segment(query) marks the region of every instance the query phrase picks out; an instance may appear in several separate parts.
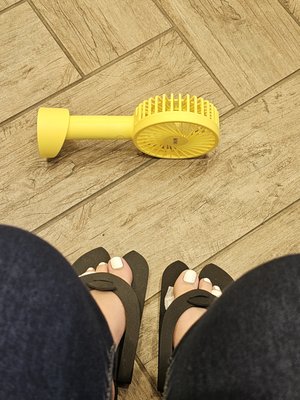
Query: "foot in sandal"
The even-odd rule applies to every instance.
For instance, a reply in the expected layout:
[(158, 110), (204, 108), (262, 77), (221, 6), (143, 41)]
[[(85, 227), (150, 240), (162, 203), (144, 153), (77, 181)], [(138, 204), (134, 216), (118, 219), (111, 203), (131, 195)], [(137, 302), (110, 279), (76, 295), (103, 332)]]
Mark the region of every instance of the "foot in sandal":
[[(125, 309), (119, 297), (113, 291), (107, 291), (91, 290), (90, 292), (104, 316), (107, 322), (115, 344), (118, 345), (124, 333), (126, 324)], [(112, 274), (121, 278), (130, 285), (132, 281), (132, 271), (126, 260), (120, 257), (113, 257), (108, 263), (102, 262), (95, 268), (89, 267), (86, 272), (80, 275), (80, 277), (86, 275), (98, 272), (103, 272)]]
[(179, 344), (185, 335), (190, 329), (205, 313), (207, 308), (209, 308), (217, 298), (221, 296), (224, 289), (234, 281), (224, 270), (213, 264), (210, 264), (204, 267), (198, 276), (196, 272), (180, 261), (176, 261), (167, 267), (162, 277), (160, 307), (159, 330), (158, 385), (157, 386), (159, 391), (163, 391), (170, 358), (174, 350)]
[[(177, 279), (174, 285), (174, 299), (175, 299), (187, 292), (198, 288), (206, 291), (213, 294), (214, 296), (219, 297), (221, 296), (222, 292), (219, 286), (213, 285), (209, 278), (203, 278), (199, 280), (197, 273), (193, 270), (188, 269), (182, 272)], [(180, 341), (187, 332), (196, 321), (202, 317), (207, 310), (205, 308), (197, 307), (192, 307), (185, 311), (181, 315), (177, 321), (173, 335), (173, 344), (174, 348), (178, 345)]]
[[(100, 309), (106, 320), (113, 338), (115, 345), (118, 346), (125, 330), (126, 324), (126, 319), (124, 305), (118, 296), (113, 291), (107, 291), (91, 290), (90, 293)], [(102, 262), (95, 268), (89, 267), (80, 277), (91, 274), (103, 272), (104, 273), (109, 273), (123, 279), (127, 283), (131, 285), (133, 276), (131, 269), (127, 262), (122, 257), (113, 257), (108, 263)], [(112, 381), (112, 399), (115, 399), (115, 387)]]
[(77, 274), (89, 290), (91, 294), (106, 320), (117, 350), (115, 356), (114, 365), (113, 388), (116, 386), (128, 386), (131, 382), (138, 340), (140, 324), (143, 310), (146, 292), (149, 270), (147, 262), (139, 253), (132, 251), (121, 257), (113, 257), (112, 259), (104, 248), (100, 247), (89, 251), (80, 257), (73, 265)]

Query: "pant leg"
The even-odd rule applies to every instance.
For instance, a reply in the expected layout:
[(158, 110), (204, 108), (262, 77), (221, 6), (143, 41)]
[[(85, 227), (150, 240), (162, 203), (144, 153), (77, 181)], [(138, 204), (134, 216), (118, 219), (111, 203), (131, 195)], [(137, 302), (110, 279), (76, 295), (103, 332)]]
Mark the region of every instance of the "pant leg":
[(165, 393), (168, 400), (196, 399), (215, 400), (291, 400), (300, 398), (300, 255), (292, 255), (271, 261), (249, 272), (234, 283), (214, 304), (200, 320), (192, 327), (176, 350), (169, 371)]
[(88, 292), (64, 257), (47, 243), (27, 232), (7, 226), (0, 226), (0, 399), (11, 400), (45, 400), (106, 399), (110, 391), (111, 371), (113, 355), (113, 341), (106, 321)]

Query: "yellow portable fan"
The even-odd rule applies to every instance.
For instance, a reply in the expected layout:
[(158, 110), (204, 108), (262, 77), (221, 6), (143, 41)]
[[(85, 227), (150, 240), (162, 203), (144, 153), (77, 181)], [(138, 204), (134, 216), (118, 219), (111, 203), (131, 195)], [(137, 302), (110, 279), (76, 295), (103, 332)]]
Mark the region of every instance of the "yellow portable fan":
[(213, 104), (203, 98), (189, 95), (169, 96), (165, 95), (156, 96), (144, 101), (137, 107), (133, 116), (70, 116), (68, 109), (52, 108), (40, 108), (38, 114), (37, 129), (39, 150), (41, 157), (52, 158), (58, 154), (66, 140), (81, 139), (131, 139), (139, 150), (151, 156), (162, 158), (176, 159), (197, 157), (207, 153), (217, 146), (219, 141), (219, 114)]

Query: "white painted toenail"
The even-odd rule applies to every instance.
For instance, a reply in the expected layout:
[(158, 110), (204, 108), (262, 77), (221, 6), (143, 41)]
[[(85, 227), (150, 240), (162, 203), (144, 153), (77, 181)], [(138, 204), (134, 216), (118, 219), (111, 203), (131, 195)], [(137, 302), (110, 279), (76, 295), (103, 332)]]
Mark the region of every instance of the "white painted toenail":
[(89, 267), (85, 272), (79, 275), (79, 277), (86, 275), (95, 273), (96, 272), (94, 268), (93, 267)]
[(192, 284), (193, 283), (195, 283), (197, 277), (197, 273), (193, 270), (187, 270), (185, 273), (183, 278), (184, 282)]
[(113, 257), (111, 260), (111, 265), (113, 269), (121, 269), (123, 266), (123, 262), (121, 258), (119, 257)]
[(211, 283), (211, 280), (208, 278), (203, 278), (204, 281), (208, 283)]
[(106, 265), (106, 263), (104, 262), (102, 262), (97, 265), (99, 266)]
[(219, 286), (215, 285), (214, 285), (211, 292), (214, 296), (219, 297), (222, 295), (222, 292)]

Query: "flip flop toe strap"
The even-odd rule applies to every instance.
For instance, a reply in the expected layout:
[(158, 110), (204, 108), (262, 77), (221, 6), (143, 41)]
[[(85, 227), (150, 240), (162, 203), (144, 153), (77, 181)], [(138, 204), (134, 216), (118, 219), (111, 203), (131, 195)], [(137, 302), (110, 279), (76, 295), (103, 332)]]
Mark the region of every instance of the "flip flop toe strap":
[(116, 286), (114, 284), (111, 279), (107, 279), (100, 277), (94, 279), (90, 281), (87, 280), (86, 283), (84, 278), (83, 276), (81, 280), (82, 280), (90, 290), (109, 291), (114, 291), (116, 290)]

